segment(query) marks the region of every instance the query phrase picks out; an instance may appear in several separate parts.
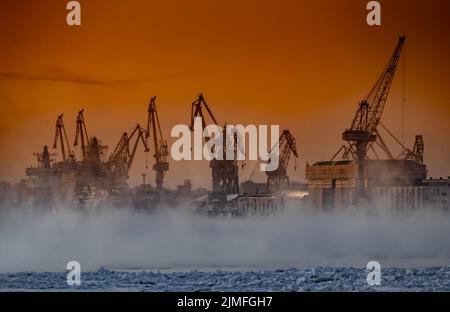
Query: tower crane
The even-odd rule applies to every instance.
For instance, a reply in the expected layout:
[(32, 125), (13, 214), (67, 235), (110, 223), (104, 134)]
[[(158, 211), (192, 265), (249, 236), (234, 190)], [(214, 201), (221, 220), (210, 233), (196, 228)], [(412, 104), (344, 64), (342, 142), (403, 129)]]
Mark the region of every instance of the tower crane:
[(169, 170), (169, 164), (167, 158), (169, 154), (167, 142), (163, 137), (156, 107), (156, 95), (151, 100), (148, 109), (148, 115), (147, 128), (145, 134), (146, 138), (151, 137), (153, 138), (153, 143), (155, 163), (152, 167), (155, 172), (155, 179), (157, 190), (158, 192), (162, 190), (165, 173)]
[[(226, 160), (226, 147), (223, 148), (223, 160), (213, 159), (210, 162), (210, 167), (212, 170), (212, 183), (213, 193), (218, 194), (235, 194), (239, 193), (239, 183), (237, 157), (237, 138), (235, 134), (234, 145), (234, 160)], [(192, 103), (191, 110), (191, 130), (193, 130), (195, 118), (199, 116), (202, 120), (202, 130), (206, 129), (206, 123), (205, 116), (203, 112), (203, 106), (207, 111), (214, 124), (219, 125), (215, 117), (202, 94), (200, 94), (197, 99)], [(223, 139), (225, 142), (226, 134), (226, 128), (224, 125)], [(209, 141), (210, 137), (206, 137), (206, 141)]]
[(296, 141), (294, 137), (289, 130), (284, 130), (280, 137), (276, 145), (272, 148), (271, 155), (274, 153), (278, 153), (279, 157), (279, 165), (277, 169), (273, 171), (266, 171), (267, 179), (267, 191), (271, 192), (280, 190), (283, 186), (289, 185), (289, 178), (287, 174), (287, 169), (289, 162), (291, 153), (297, 158), (299, 157), (296, 146)]
[[(53, 148), (56, 149), (58, 144), (58, 140), (60, 141), (60, 145), (62, 158), (63, 162), (74, 162), (75, 160), (74, 154), (72, 150), (71, 150), (63, 120), (63, 114), (62, 114), (58, 116), (56, 123), (56, 130), (54, 140)], [(67, 156), (66, 154), (67, 151)]]
[(383, 111), (396, 70), (397, 66), (406, 38), (405, 36), (401, 36), (398, 41), (397, 45), (391, 58), (387, 66), (367, 96), (360, 103), (357, 111), (354, 117), (350, 128), (345, 130), (342, 136), (343, 140), (347, 142), (350, 146), (348, 151), (355, 155), (358, 166), (357, 191), (360, 196), (365, 197), (365, 162), (368, 150), (375, 141), (387, 153), (389, 158), (393, 158), (392, 155), (384, 142), (378, 132), (378, 128)]

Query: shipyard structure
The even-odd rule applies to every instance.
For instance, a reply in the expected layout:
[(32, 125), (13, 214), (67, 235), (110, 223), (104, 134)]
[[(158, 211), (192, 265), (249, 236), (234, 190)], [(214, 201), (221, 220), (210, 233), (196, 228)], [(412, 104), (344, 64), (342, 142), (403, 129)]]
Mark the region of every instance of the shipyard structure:
[[(306, 165), (305, 175), (309, 186), (308, 194), (311, 205), (320, 210), (337, 210), (352, 206), (371, 205), (378, 210), (383, 209), (390, 211), (411, 211), (426, 208), (450, 211), (449, 193), (450, 183), (449, 179), (440, 178), (439, 180), (427, 179), (427, 170), (424, 161), (424, 139), (422, 135), (416, 135), (414, 146), (410, 148), (406, 147), (382, 122), (382, 115), (406, 38), (400, 37), (387, 66), (366, 97), (360, 102), (350, 127), (342, 133), (342, 138), (345, 142), (329, 161), (321, 161)], [(394, 156), (380, 131), (382, 130), (401, 147), (402, 152), (398, 155)]]
[[(73, 146), (69, 141), (62, 115), (57, 117), (53, 149), (59, 149), (60, 160), (56, 161), (53, 157), (58, 155), (50, 152), (48, 146), (44, 146), (42, 152), (36, 153), (37, 159), (37, 166), (26, 168), (27, 184), (26, 204), (36, 209), (52, 210), (56, 207), (69, 207), (77, 209), (93, 209), (100, 206), (117, 207), (129, 206), (134, 203), (139, 207), (147, 205), (152, 206), (159, 200), (163, 190), (163, 181), (165, 174), (169, 168), (167, 144), (163, 138), (156, 109), (156, 97), (152, 98), (148, 107), (148, 120), (146, 130), (138, 124), (131, 132), (124, 132), (120, 138), (114, 150), (108, 155), (108, 147), (103, 145), (99, 138), (89, 136), (83, 110), (80, 111), (76, 119), (76, 132)], [(137, 189), (130, 189), (127, 182), (129, 178), (128, 174), (140, 144), (146, 154), (150, 150), (148, 142), (150, 136), (153, 143), (153, 157), (155, 161), (152, 168), (155, 173), (155, 185), (154, 190), (144, 181), (143, 185)], [(76, 159), (74, 149), (78, 145), (81, 150), (81, 159)]]
[[(169, 168), (167, 143), (163, 136), (156, 106), (156, 97), (151, 98), (147, 111), (147, 125), (144, 129), (138, 123), (131, 133), (124, 132), (113, 151), (108, 155), (107, 147), (103, 146), (99, 138), (89, 136), (82, 109), (77, 116), (75, 141), (71, 145), (66, 131), (62, 115), (57, 117), (53, 149), (59, 149), (59, 161), (52, 159), (56, 155), (46, 146), (37, 155), (37, 165), (26, 169), (27, 181), (25, 203), (34, 209), (50, 210), (60, 206), (83, 210), (90, 210), (105, 207), (131, 208), (142, 211), (152, 211), (162, 207), (193, 206), (196, 212), (214, 216), (233, 216), (270, 215), (287, 208), (315, 211), (338, 211), (350, 207), (369, 208), (380, 211), (401, 212), (429, 209), (445, 212), (450, 212), (450, 178), (427, 179), (427, 170), (424, 160), (425, 143), (422, 135), (416, 135), (414, 146), (408, 149), (382, 122), (383, 111), (388, 99), (389, 92), (406, 39), (403, 35), (398, 41), (386, 67), (366, 97), (359, 103), (349, 128), (342, 130), (343, 144), (329, 160), (306, 164), (305, 174), (306, 184), (289, 181), (288, 166), (291, 159), (295, 161), (300, 157), (294, 135), (288, 130), (283, 130), (278, 142), (271, 150), (278, 149), (279, 165), (275, 171), (266, 172), (266, 183), (252, 182), (252, 173), (247, 181), (240, 183), (239, 172), (246, 164), (239, 164), (237, 159), (238, 141), (236, 136), (229, 143), (234, 151), (234, 160), (212, 159), (209, 164), (212, 190), (201, 189), (193, 190), (190, 180), (186, 179), (175, 191), (164, 188), (164, 178)], [(154, 183), (147, 183), (143, 173), (143, 184), (130, 190), (127, 179), (135, 154), (139, 149), (153, 154)], [(201, 118), (204, 132), (207, 122), (223, 127), (225, 133), (226, 123), (220, 124), (202, 93), (191, 104), (191, 131), (196, 118)], [(382, 135), (387, 135), (401, 147), (402, 153), (394, 156)], [(81, 149), (81, 159), (76, 159), (74, 152), (76, 145)]]

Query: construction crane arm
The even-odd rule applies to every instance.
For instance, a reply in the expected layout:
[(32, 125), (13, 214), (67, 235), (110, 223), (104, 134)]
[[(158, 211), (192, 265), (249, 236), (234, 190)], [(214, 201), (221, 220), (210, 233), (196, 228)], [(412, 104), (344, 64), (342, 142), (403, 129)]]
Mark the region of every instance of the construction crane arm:
[(289, 130), (284, 130), (277, 143), (271, 150), (271, 154), (279, 152), (279, 165), (278, 169), (274, 171), (270, 171), (266, 172), (269, 176), (275, 172), (286, 172), (290, 157), (290, 153), (294, 154), (294, 156), (298, 158), (298, 154), (296, 146), (296, 142), (294, 137)]
[(398, 63), (406, 38), (405, 36), (400, 37), (397, 45), (389, 63), (389, 64), (385, 70), (377, 83), (366, 98), (369, 101), (371, 113), (371, 117), (369, 120), (369, 130), (374, 131), (376, 130), (380, 121), (382, 113), (386, 103), (387, 97), (388, 96), (397, 67)]
[(214, 123), (214, 124), (218, 124), (218, 122), (216, 120), (214, 115), (208, 105), (206, 101), (203, 97), (201, 94), (201, 96), (202, 100), (206, 109), (207, 109), (207, 111), (211, 117)]
[(140, 140), (144, 146), (144, 151), (148, 153), (149, 149), (145, 139), (145, 135), (146, 131), (138, 124), (137, 124), (136, 128), (130, 136), (129, 139), (130, 142), (137, 133), (137, 137), (132, 149), (131, 154), (130, 152), (127, 166), (128, 164), (128, 169), (131, 168), (137, 148)]
[(121, 137), (118, 144), (116, 146), (114, 150), (111, 154), (108, 160), (108, 162), (113, 162), (119, 159), (120, 155), (126, 152), (126, 154), (128, 154), (127, 149), (129, 149), (129, 140), (127, 132), (125, 132)]
[(406, 38), (405, 36), (401, 36), (398, 41), (397, 45), (391, 58), (387, 66), (377, 81), (363, 101), (361, 102), (353, 120), (350, 130), (360, 130), (367, 131), (373, 134), (376, 131), (382, 115), (390, 89), (397, 67), (398, 63)]
[(205, 117), (203, 114), (202, 109), (203, 105), (205, 107), (214, 124), (218, 125), (218, 123), (215, 117), (204, 98), (203, 94), (200, 94), (197, 100), (194, 101), (191, 106), (191, 130), (193, 130), (195, 117), (201, 117), (202, 119), (202, 128), (204, 129), (206, 128), (206, 124)]

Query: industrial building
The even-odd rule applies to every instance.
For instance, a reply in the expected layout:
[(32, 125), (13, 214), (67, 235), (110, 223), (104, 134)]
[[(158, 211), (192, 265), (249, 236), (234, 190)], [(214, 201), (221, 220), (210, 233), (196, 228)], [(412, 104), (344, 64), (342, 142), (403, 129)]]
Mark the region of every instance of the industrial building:
[[(335, 209), (339, 209), (358, 204), (358, 199), (357, 186), (356, 182), (359, 176), (357, 164), (353, 161), (349, 160), (338, 161), (318, 162), (312, 165), (307, 165), (305, 174), (309, 182), (309, 186), (308, 195), (313, 205), (319, 209), (330, 210)], [(367, 191), (367, 199), (378, 202), (384, 198), (388, 192), (396, 193), (423, 187), (426, 176), (426, 166), (413, 160), (367, 160), (364, 175), (364, 186)], [(415, 196), (411, 193), (412, 198)]]

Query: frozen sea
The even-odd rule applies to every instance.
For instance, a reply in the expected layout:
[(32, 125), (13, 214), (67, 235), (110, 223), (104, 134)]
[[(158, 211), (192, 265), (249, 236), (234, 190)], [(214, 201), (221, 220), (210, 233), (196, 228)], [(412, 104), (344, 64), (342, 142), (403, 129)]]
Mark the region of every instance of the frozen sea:
[(244, 292), (264, 291), (297, 292), (321, 291), (330, 292), (379, 291), (406, 291), (411, 292), (424, 291), (428, 292), (443, 291), (450, 291), (450, 267), (406, 268), (386, 268), (381, 271), (381, 286), (369, 286), (367, 282), (367, 272), (365, 268), (316, 267), (318, 268), (298, 269), (294, 268), (286, 269), (251, 271), (219, 270), (211, 271), (207, 270), (201, 271), (194, 270), (177, 272), (165, 271), (111, 271), (104, 268), (91, 272), (85, 272), (81, 274), (81, 286), (68, 286), (66, 279), (66, 272), (40, 272), (0, 273), (0, 291), (118, 291), (141, 292), (169, 292), (176, 291), (199, 292), (219, 291)]

